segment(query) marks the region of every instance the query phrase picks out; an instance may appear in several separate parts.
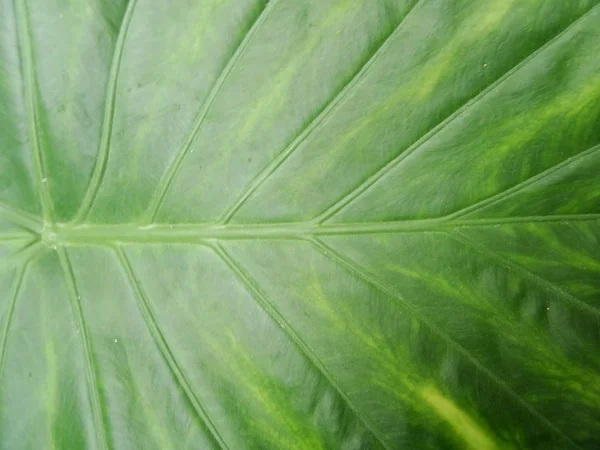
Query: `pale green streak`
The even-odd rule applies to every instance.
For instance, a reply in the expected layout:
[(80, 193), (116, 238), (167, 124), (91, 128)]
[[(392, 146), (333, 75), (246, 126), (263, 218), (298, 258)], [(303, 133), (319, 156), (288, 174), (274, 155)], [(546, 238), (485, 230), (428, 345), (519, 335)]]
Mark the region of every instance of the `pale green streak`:
[(452, 400), (441, 393), (432, 385), (427, 385), (420, 389), (420, 394), (423, 399), (436, 413), (441, 418), (452, 428), (457, 435), (463, 439), (465, 445), (474, 450), (490, 450), (507, 449), (506, 444), (498, 445), (482, 424), (469, 414), (457, 406)]

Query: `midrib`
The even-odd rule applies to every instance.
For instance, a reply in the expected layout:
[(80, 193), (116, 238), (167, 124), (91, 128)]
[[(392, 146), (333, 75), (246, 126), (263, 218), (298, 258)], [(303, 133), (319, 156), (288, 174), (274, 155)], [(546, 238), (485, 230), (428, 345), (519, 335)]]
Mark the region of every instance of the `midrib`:
[(190, 224), (138, 226), (134, 224), (112, 225), (59, 225), (45, 227), (40, 235), (42, 241), (48, 245), (78, 245), (126, 242), (149, 243), (182, 243), (200, 241), (210, 239), (301, 239), (312, 236), (415, 232), (441, 232), (463, 227), (487, 227), (504, 226), (512, 224), (557, 223), (567, 223), (587, 221), (600, 221), (600, 214), (585, 214), (583, 215), (563, 215), (496, 218), (462, 219), (435, 218), (431, 219), (354, 223), (331, 223), (319, 224), (312, 222), (258, 224)]

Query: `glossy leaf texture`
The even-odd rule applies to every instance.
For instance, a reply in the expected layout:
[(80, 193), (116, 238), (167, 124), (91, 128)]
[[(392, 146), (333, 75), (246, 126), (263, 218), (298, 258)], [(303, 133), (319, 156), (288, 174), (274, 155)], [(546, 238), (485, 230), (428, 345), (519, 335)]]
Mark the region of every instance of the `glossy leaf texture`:
[(600, 1), (596, 0), (92, 0), (0, 0), (0, 447), (4, 449), (475, 449), (600, 449)]

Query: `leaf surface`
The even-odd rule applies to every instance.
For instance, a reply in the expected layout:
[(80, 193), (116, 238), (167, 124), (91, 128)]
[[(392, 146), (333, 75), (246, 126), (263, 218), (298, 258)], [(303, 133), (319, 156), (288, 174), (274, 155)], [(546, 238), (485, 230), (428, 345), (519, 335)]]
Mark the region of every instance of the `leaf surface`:
[(0, 448), (179, 449), (591, 449), (600, 446), (600, 24), (599, 1), (437, 0), (222, 0), (165, 2), (149, 0), (0, 0), (0, 415)]

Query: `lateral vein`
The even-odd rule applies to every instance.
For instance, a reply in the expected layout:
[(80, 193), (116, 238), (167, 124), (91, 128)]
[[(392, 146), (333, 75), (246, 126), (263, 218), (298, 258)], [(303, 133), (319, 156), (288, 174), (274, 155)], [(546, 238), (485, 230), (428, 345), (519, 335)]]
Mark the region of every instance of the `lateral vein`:
[(381, 292), (390, 299), (396, 299), (416, 318), (451, 345), (469, 362), (485, 375), (510, 397), (516, 401), (533, 416), (568, 443), (573, 448), (580, 448), (562, 431), (532, 405), (516, 392), (503, 380), (479, 361), (471, 352), (435, 323), (431, 321), (415, 308), (393, 289), (382, 284), (371, 274), (358, 264), (343, 256), (320, 240), (315, 238), (309, 240), (322, 254), (348, 271), (359, 279), (369, 284)]
[(525, 66), (562, 37), (595, 10), (600, 8), (599, 4), (586, 12), (541, 46), (522, 60), (516, 65), (461, 106), (408, 147), (378, 169), (363, 182), (343, 196), (315, 218), (317, 222), (322, 223), (328, 220), (359, 197), (368, 189), (392, 170), (397, 167), (410, 156), (416, 154), (423, 145), (468, 111), (519, 70)]
[(474, 204), (460, 210), (447, 216), (448, 219), (460, 218), (477, 212), (486, 207), (499, 202), (519, 193), (528, 187), (533, 185), (562, 170), (600, 151), (600, 145), (596, 145), (561, 162), (509, 188), (495, 194)]
[(24, 83), (24, 92), (27, 103), (28, 117), (28, 125), (32, 148), (32, 154), (38, 191), (40, 196), (40, 201), (42, 209), (42, 215), (46, 223), (52, 223), (53, 211), (53, 206), (48, 184), (48, 180), (39, 131), (40, 126), (39, 118), (38, 90), (35, 72), (35, 68), (28, 15), (27, 7), (23, 0), (15, 0), (14, 3), (16, 18), (19, 47), (22, 63)]
[(600, 318), (600, 309), (589, 304), (574, 296), (560, 287), (539, 275), (532, 272), (518, 264), (506, 258), (488, 247), (478, 243), (467, 237), (462, 233), (444, 233), (448, 236), (464, 245), (471, 248), (487, 258), (533, 282), (545, 290), (556, 295), (560, 298), (582, 310)]
[(252, 296), (261, 308), (273, 319), (296, 346), (311, 362), (316, 368), (328, 381), (337, 393), (342, 397), (349, 407), (353, 410), (357, 417), (383, 447), (389, 450), (390, 448), (385, 442), (384, 438), (378, 433), (368, 419), (365, 419), (362, 412), (354, 403), (347, 394), (341, 387), (327, 368), (311, 348), (302, 338), (268, 298), (259, 286), (233, 257), (219, 244), (207, 244), (207, 246), (213, 250), (230, 269), (238, 279), (250, 292)]
[(399, 34), (410, 15), (415, 9), (420, 0), (417, 0), (400, 22), (394, 29), (383, 41), (372, 55), (367, 60), (358, 71), (341, 89), (338, 93), (311, 122), (308, 123), (305, 127), (289, 145), (283, 150), (247, 185), (234, 202), (223, 215), (219, 222), (226, 224), (230, 222), (233, 217), (255, 191), (290, 157), (299, 146), (335, 112), (349, 94), (365, 77), (370, 69), (381, 56), (387, 51), (393, 38)]
[(154, 221), (165, 199), (181, 168), (183, 161), (190, 150), (192, 145), (199, 133), (210, 110), (217, 98), (229, 75), (246, 50), (249, 44), (274, 7), (277, 0), (271, 0), (258, 16), (252, 24), (218, 77), (209, 94), (198, 113), (195, 119), (192, 127), (182, 146), (177, 153), (173, 162), (168, 166), (167, 170), (161, 179), (145, 213), (145, 221), (150, 222)]
[(126, 40), (136, 4), (138, 0), (130, 0), (124, 15), (116, 42), (107, 85), (103, 120), (100, 141), (95, 163), (88, 186), (80, 205), (73, 219), (74, 224), (79, 222), (85, 218), (89, 212), (97, 196), (107, 168), (111, 142), (117, 90), (117, 84)]
[(29, 264), (35, 257), (39, 253), (39, 249), (36, 249), (37, 251), (30, 255), (28, 259), (23, 262), (22, 266), (18, 269), (8, 301), (8, 308), (6, 314), (6, 321), (4, 325), (0, 339), (0, 380), (2, 377), (6, 352), (8, 336), (13, 318), (18, 295), (20, 291), (27, 268)]
[(24, 211), (3, 203), (0, 203), (0, 216), (3, 216), (11, 222), (34, 233), (40, 233), (44, 227), (43, 222), (39, 220), (39, 218)]
[(171, 372), (181, 387), (200, 420), (206, 427), (214, 439), (222, 449), (228, 449), (228, 446), (216, 427), (207, 410), (202, 404), (192, 389), (188, 380), (178, 363), (170, 347), (159, 326), (142, 285), (135, 275), (133, 268), (123, 249), (119, 245), (113, 248), (127, 276), (129, 282), (135, 293), (136, 299), (146, 325), (160, 352), (168, 366)]
[(81, 301), (81, 297), (77, 286), (73, 269), (66, 251), (63, 247), (57, 250), (58, 257), (63, 273), (74, 312), (78, 325), (82, 341), (86, 364), (86, 375), (88, 391), (97, 438), (102, 449), (109, 450), (109, 441), (105, 423), (103, 419), (103, 411), (99, 393), (95, 366), (92, 353), (91, 343), (88, 330), (86, 324)]

